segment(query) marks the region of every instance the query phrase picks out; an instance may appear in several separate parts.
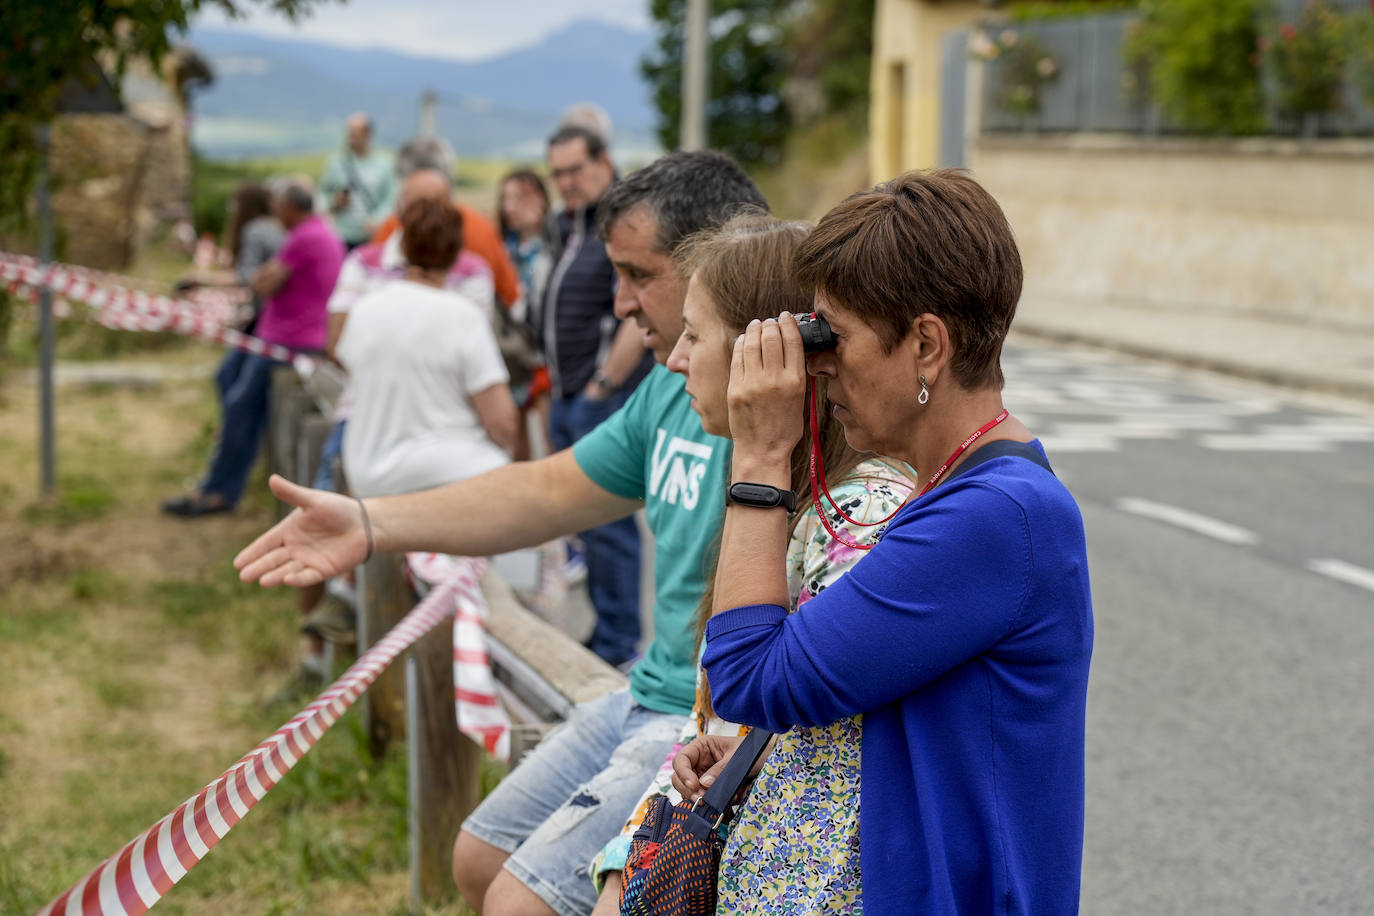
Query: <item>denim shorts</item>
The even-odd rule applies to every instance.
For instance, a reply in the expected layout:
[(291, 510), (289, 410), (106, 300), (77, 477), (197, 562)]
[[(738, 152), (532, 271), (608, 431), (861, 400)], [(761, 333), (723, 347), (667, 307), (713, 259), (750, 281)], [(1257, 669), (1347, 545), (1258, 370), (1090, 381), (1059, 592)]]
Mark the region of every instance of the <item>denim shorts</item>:
[(576, 707), (570, 719), (551, 733), (511, 772), (467, 819), (462, 828), (478, 839), (511, 853), (504, 867), (562, 916), (586, 916), (598, 898), (587, 869), (606, 842), (615, 837), (666, 759), (686, 720), (686, 716), (659, 713), (640, 706), (625, 688)]

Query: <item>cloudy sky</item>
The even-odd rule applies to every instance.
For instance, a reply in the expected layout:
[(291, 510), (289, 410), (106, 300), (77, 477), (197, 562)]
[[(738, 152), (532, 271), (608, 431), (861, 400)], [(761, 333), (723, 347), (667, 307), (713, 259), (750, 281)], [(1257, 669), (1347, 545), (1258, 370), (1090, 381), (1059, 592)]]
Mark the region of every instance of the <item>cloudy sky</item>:
[(248, 19), (231, 21), (216, 13), (207, 14), (196, 24), (240, 29), (273, 35), (291, 35), (317, 41), (355, 46), (381, 46), (410, 53), (464, 59), (482, 58), (536, 41), (545, 34), (575, 19), (592, 18), (634, 28), (648, 28), (648, 0), (350, 0), (342, 5), (328, 0), (318, 5), (312, 15), (296, 27), (248, 3), (241, 6), (252, 11)]

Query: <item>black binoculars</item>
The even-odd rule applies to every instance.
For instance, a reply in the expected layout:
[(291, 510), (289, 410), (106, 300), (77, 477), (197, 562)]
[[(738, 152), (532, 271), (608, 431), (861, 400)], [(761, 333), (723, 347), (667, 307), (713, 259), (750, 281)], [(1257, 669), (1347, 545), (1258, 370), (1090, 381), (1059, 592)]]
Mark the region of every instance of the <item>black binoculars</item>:
[(816, 313), (795, 316), (803, 341), (804, 352), (810, 353), (827, 351), (836, 347), (836, 338), (833, 331), (827, 321)]

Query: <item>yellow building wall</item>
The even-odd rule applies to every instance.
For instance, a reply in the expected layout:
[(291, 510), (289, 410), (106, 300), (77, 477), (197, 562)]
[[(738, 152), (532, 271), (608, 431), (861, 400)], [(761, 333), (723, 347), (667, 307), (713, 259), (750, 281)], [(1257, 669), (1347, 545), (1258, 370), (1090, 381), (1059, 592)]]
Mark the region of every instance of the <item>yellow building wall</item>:
[(938, 162), (941, 98), (940, 75), (942, 38), (951, 31), (971, 26), (987, 9), (982, 3), (970, 0), (876, 0), (871, 81), (870, 132), (870, 172), (874, 181), (881, 181), (909, 169), (934, 167)]

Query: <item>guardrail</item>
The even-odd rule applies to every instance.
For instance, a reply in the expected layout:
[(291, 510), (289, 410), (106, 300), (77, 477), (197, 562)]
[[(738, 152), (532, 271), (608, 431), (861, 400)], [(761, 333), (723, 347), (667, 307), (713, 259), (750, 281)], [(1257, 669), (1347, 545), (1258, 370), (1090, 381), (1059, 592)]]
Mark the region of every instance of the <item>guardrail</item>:
[[(451, 851), (459, 825), (480, 799), (481, 748), (457, 730), (454, 699), (452, 619), (440, 623), (411, 649), (403, 671), (394, 667), (378, 676), (363, 700), (365, 729), (375, 754), (384, 754), (392, 742), (407, 737), (409, 758), (409, 831), (412, 899), (416, 902), (441, 898), (452, 890)], [(486, 622), (487, 648), (501, 700), (513, 722), (510, 761), (512, 765), (575, 705), (625, 686), (626, 678), (577, 641), (524, 607), (506, 582), (489, 568), (480, 584), (489, 610)], [(322, 410), (331, 410), (333, 398), (316, 383), (303, 383), (298, 374), (284, 367), (274, 375), (270, 431), (266, 441), (272, 470), (291, 480), (308, 485), (319, 463), (322, 446), (331, 424)], [(409, 611), (414, 600), (399, 554), (378, 554), (360, 568), (355, 592), (358, 597), (359, 651), (363, 650)]]

